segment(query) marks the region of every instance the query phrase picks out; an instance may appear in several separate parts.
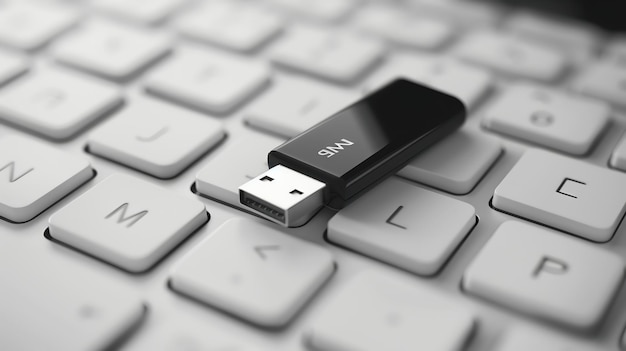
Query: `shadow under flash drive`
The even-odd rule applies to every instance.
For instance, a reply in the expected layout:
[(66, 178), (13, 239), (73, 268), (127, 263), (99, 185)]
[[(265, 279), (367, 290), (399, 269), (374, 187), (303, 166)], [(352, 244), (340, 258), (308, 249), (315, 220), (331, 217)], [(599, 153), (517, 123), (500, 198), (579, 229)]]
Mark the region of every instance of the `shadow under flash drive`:
[(239, 187), (240, 201), (264, 217), (285, 226), (292, 227), (303, 225), (325, 204), (331, 207), (340, 208), (403, 167), (420, 152), (451, 133), (462, 125), (466, 116), (466, 108), (459, 99), (450, 95), (404, 79), (397, 79), (272, 150), (268, 156), (269, 170)]

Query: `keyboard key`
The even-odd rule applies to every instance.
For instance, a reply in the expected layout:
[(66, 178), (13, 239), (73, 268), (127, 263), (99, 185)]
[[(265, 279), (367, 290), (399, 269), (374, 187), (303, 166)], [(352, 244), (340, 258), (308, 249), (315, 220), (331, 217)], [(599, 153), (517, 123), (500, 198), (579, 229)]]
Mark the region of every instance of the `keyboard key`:
[(501, 34), (494, 32), (480, 31), (467, 35), (454, 50), (456, 55), (469, 62), (485, 66), (505, 74), (544, 81), (553, 81), (562, 73), (565, 67), (565, 57), (551, 49), (536, 45), (510, 35)]
[(146, 89), (151, 93), (162, 96), (180, 103), (211, 112), (225, 113), (231, 110), (265, 86), (270, 81), (270, 66), (263, 62), (215, 51), (187, 48), (177, 52), (174, 57), (170, 59), (151, 73), (146, 80)]
[(582, 155), (588, 153), (609, 122), (611, 109), (609, 105), (603, 102), (561, 92), (557, 90), (530, 84), (516, 84), (509, 87), (504, 94), (491, 105), (484, 113), (483, 125), (491, 130), (571, 154)]
[(323, 21), (336, 21), (348, 15), (355, 6), (355, 0), (318, 0), (314, 1), (302, 0), (271, 0), (271, 2), (284, 9), (295, 14), (303, 16), (312, 19)]
[(463, 288), (471, 293), (486, 299), (534, 316), (555, 321), (574, 328), (590, 329), (600, 321), (622, 282), (624, 271), (624, 262), (619, 256), (580, 240), (535, 226), (519, 222), (509, 221), (500, 226), (466, 271), (463, 280)]
[(443, 45), (450, 40), (453, 33), (453, 28), (445, 22), (425, 17), (417, 17), (412, 13), (397, 7), (379, 4), (374, 4), (363, 8), (358, 13), (354, 21), (357, 26), (367, 32), (375, 34), (399, 44), (414, 48), (423, 49), (435, 49)]
[(127, 78), (152, 62), (166, 54), (169, 50), (169, 37), (158, 32), (141, 30), (123, 26), (117, 23), (101, 21), (92, 21), (80, 29), (75, 31), (61, 40), (54, 48), (54, 56), (63, 63), (108, 77), (118, 79)]
[(491, 26), (497, 22), (501, 17), (500, 10), (492, 4), (483, 3), (471, 1), (452, 1), (430, 0), (411, 0), (407, 2), (413, 6), (416, 12), (427, 16), (431, 18), (442, 18), (458, 26)]
[(589, 58), (595, 50), (600, 41), (599, 36), (598, 29), (584, 23), (575, 21), (570, 19), (563, 19), (551, 18), (532, 12), (520, 11), (509, 18), (505, 25), (506, 29), (510, 32), (546, 46), (555, 47), (562, 51), (566, 51), (574, 59), (578, 58), (582, 59)]
[(252, 104), (245, 114), (246, 122), (252, 126), (287, 137), (293, 137), (334, 114), (357, 100), (360, 96), (354, 92), (305, 79), (284, 77), (274, 83), (269, 91)]
[(183, 4), (185, 0), (134, 0), (130, 1), (126, 0), (92, 0), (92, 6), (106, 13), (108, 13), (116, 17), (121, 18), (135, 22), (146, 24), (155, 24), (162, 21), (167, 17), (173, 13)]
[(492, 204), (498, 209), (598, 242), (606, 242), (612, 237), (626, 210), (626, 175), (583, 162), (544, 151), (532, 149), (526, 152), (495, 190)]
[(626, 172), (626, 136), (624, 136), (619, 143), (613, 152), (610, 161), (610, 165), (615, 168)]
[(97, 129), (89, 136), (88, 143), (89, 151), (93, 153), (161, 178), (170, 178), (176, 176), (225, 137), (225, 133), (220, 123), (197, 113), (154, 100), (142, 98), (134, 101), (113, 119)]
[(3, 6), (0, 10), (0, 44), (23, 50), (33, 50), (39, 48), (70, 27), (77, 21), (78, 17), (77, 13), (68, 7), (39, 2), (37, 3), (31, 3), (24, 1), (14, 1)]
[(540, 350), (556, 350), (579, 351), (589, 351), (598, 350), (597, 346), (590, 345), (584, 341), (569, 335), (566, 337), (561, 337), (549, 333), (544, 330), (536, 329), (531, 330), (527, 328), (516, 328), (507, 332), (497, 345), (494, 351), (517, 351)]
[(307, 332), (308, 342), (317, 350), (353, 350), (368, 351), (391, 350), (423, 350), (456, 351), (463, 349), (474, 328), (475, 320), (471, 312), (459, 301), (416, 280), (404, 277), (372, 272), (365, 272), (350, 280), (322, 309)]
[(247, 209), (240, 201), (238, 188), (242, 185), (268, 169), (267, 158), (268, 153), (277, 146), (284, 142), (284, 139), (253, 132), (247, 132), (231, 138), (232, 144), (227, 140), (225, 146), (216, 151), (217, 155), (211, 159), (197, 175), (195, 183), (196, 189), (199, 193), (238, 208)]
[(187, 198), (136, 178), (119, 174), (115, 174), (107, 178), (50, 217), (49, 222), (50, 235), (55, 239), (131, 272), (141, 272), (147, 270), (179, 243), (208, 220), (207, 212), (201, 203)]
[(25, 72), (28, 68), (29, 64), (26, 58), (15, 54), (4, 51), (0, 51), (0, 85), (1, 85), (7, 82)]
[(588, 65), (575, 79), (573, 85), (574, 90), (593, 97), (605, 100), (622, 108), (626, 107), (626, 66), (614, 61), (601, 61)]
[(229, 220), (221, 226), (201, 244), (188, 254), (175, 268), (171, 276), (170, 284), (174, 290), (224, 310), (259, 325), (270, 327), (277, 327), (285, 325), (333, 273), (333, 258), (326, 250), (253, 221), (238, 218)]
[(80, 186), (94, 175), (88, 161), (74, 157), (42, 143), (15, 135), (0, 136), (0, 216), (15, 222), (24, 222), (33, 218), (66, 195)]
[(89, 274), (75, 266), (59, 265), (56, 257), (39, 257), (23, 250), (15, 254), (22, 256), (21, 260), (7, 255), (12, 255), (4, 246), (1, 255), (6, 263), (0, 266), (0, 278), (3, 282), (0, 309), (3, 316), (0, 320), (0, 349), (32, 351), (41, 350), (109, 350), (140, 323), (145, 315), (145, 305), (132, 292), (120, 285), (121, 280), (110, 279), (92, 270)]
[(250, 51), (259, 47), (275, 36), (282, 29), (283, 21), (279, 16), (260, 7), (253, 7), (249, 3), (243, 4), (235, 2), (219, 1), (204, 4), (202, 7), (194, 9), (177, 18), (175, 25), (180, 32), (192, 38), (239, 51)]
[(502, 147), (500, 143), (492, 138), (461, 130), (449, 136), (422, 152), (407, 165), (396, 174), (399, 176), (456, 194), (466, 194), (470, 192), (502, 153)]
[(386, 84), (399, 77), (405, 77), (419, 83), (424, 84), (452, 95), (463, 101), (468, 108), (472, 107), (477, 101), (489, 88), (492, 82), (491, 74), (482, 69), (471, 66), (443, 56), (436, 55), (409, 53), (402, 53), (393, 56), (378, 70), (369, 77), (364, 85), (366, 91), (372, 91)]
[(351, 204), (339, 211), (328, 223), (328, 239), (332, 242), (382, 261), (421, 275), (432, 275), (438, 272), (455, 249), (476, 223), (475, 209), (466, 203), (417, 187), (397, 179), (393, 178), (380, 184)]
[(0, 91), (0, 119), (25, 128), (37, 133), (56, 139), (65, 139), (73, 136), (104, 114), (120, 104), (122, 100), (119, 89), (114, 85), (98, 80), (63, 70), (49, 68), (33, 72), (6, 87)]
[(277, 63), (298, 70), (342, 83), (348, 83), (356, 79), (379, 60), (383, 53), (383, 46), (377, 41), (347, 33), (314, 26), (297, 25), (289, 29), (285, 34), (270, 50), (270, 57)]

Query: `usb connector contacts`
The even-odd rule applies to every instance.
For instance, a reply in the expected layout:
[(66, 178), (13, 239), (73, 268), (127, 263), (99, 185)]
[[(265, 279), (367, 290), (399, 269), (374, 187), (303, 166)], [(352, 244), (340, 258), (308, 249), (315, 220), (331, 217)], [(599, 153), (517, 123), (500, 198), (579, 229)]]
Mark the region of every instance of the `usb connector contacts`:
[(261, 215), (286, 226), (299, 226), (307, 222), (324, 204), (323, 192), (326, 185), (319, 181), (281, 165), (277, 165), (246, 183), (239, 188), (240, 202), (253, 209)]
[(240, 202), (265, 218), (288, 227), (302, 226), (325, 204), (335, 208), (340, 208), (403, 167), (421, 151), (451, 133), (463, 124), (466, 114), (465, 105), (457, 98), (404, 79), (398, 79), (349, 106), (271, 151), (268, 156), (269, 170), (239, 187)]

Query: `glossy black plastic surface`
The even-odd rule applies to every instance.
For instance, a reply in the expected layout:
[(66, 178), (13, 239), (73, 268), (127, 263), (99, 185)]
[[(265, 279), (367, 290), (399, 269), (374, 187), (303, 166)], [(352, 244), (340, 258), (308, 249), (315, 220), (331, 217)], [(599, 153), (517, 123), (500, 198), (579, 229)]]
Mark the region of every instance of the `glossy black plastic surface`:
[(315, 178), (327, 184), (327, 196), (332, 205), (339, 207), (356, 195), (400, 169), (422, 150), (449, 134), (461, 125), (465, 118), (466, 110), (462, 102), (454, 97), (404, 79), (399, 79), (385, 86), (278, 147), (269, 154), (268, 161), (270, 167), (280, 164)]

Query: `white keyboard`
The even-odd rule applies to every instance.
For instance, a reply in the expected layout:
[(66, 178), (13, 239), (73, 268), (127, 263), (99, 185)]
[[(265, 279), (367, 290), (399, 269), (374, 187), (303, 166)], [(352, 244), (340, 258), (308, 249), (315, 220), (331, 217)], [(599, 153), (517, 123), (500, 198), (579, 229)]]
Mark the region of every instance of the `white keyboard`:
[[(554, 19), (518, 10), (461, 0), (132, 0), (0, 0), (0, 350), (363, 351), (425, 350), (429, 351), (626, 350), (626, 296), (623, 290), (626, 257), (626, 103), (626, 40), (588, 24)], [(338, 212), (326, 208), (301, 228), (285, 229), (250, 214), (240, 206), (237, 187), (267, 169), (266, 156), (270, 150), (399, 75), (459, 97), (468, 107), (468, 119), (462, 129), (419, 155), (397, 174)]]

